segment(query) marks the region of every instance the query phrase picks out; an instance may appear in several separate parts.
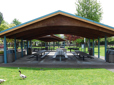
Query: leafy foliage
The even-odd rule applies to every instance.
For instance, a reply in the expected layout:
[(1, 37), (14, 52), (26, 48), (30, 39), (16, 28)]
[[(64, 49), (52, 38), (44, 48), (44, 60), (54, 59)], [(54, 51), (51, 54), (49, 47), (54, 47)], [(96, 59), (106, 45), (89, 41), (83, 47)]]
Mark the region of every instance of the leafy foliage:
[(65, 34), (64, 33), (65, 39), (69, 40), (66, 42), (70, 45), (71, 40), (72, 41), (76, 44), (77, 44), (83, 41), (83, 38), (79, 36), (77, 36), (73, 35)]
[(78, 39), (82, 37), (73, 35), (65, 34), (64, 34), (65, 38), (66, 39), (70, 41), (76, 41), (74, 40)]
[(0, 51), (0, 54), (4, 54), (4, 51)]
[[(0, 31), (2, 31), (15, 26), (15, 24), (8, 24), (7, 22), (3, 21), (2, 22), (0, 26)], [(9, 42), (13, 43), (14, 41), (14, 39), (6, 39), (8, 43)]]
[[(114, 41), (114, 36), (113, 37), (109, 37), (108, 36), (107, 41), (110, 42)], [(101, 38), (101, 41), (104, 42), (105, 42), (105, 38)]]
[(100, 5), (101, 4), (96, 1), (98, 0), (77, 0), (76, 5), (76, 11), (77, 11), (76, 15), (86, 18), (99, 22), (100, 22), (102, 14), (102, 9)]
[(61, 35), (59, 34), (55, 34), (56, 36), (61, 37)]
[(40, 40), (34, 39), (33, 39), (32, 42), (45, 42)]
[(9, 24), (3, 20), (0, 26), (0, 31), (2, 31), (15, 26), (15, 24)]
[(3, 20), (3, 15), (0, 11), (0, 25)]
[(79, 38), (78, 40), (77, 38), (75, 42), (80, 43), (83, 41), (83, 38)]
[(12, 22), (12, 24), (18, 25), (22, 23), (17, 19), (14, 19)]

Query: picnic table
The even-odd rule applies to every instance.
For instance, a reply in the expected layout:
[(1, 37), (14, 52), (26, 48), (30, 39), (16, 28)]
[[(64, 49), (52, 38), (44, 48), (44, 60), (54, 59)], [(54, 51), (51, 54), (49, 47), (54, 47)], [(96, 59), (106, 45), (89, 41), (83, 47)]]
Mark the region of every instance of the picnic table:
[(56, 50), (58, 51), (54, 53), (56, 54), (52, 57), (55, 58), (58, 60), (59, 58), (60, 61), (63, 60), (67, 59), (68, 57), (66, 53), (67, 52), (63, 52), (65, 51), (58, 49), (60, 50)]
[[(41, 51), (37, 51), (37, 53), (31, 54), (35, 56), (36, 56), (36, 60), (37, 60), (44, 58), (48, 53), (49, 55), (49, 51), (47, 54), (46, 52), (45, 54), (46, 50), (39, 50)], [(43, 54), (44, 52), (44, 56)]]
[(83, 61), (85, 58), (89, 58), (93, 59), (93, 57), (90, 57), (92, 56), (84, 52), (77, 50), (75, 50), (76, 54), (79, 55), (80, 59), (82, 55)]
[(79, 48), (68, 48), (70, 51), (71, 53), (71, 50), (79, 50)]

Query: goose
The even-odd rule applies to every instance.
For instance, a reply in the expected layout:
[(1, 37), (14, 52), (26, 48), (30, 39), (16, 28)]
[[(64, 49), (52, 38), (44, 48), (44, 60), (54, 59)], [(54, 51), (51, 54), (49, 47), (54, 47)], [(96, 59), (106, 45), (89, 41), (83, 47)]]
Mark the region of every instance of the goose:
[(23, 80), (24, 79), (27, 77), (25, 75), (21, 74), (21, 71), (19, 69), (20, 75), (20, 76)]
[(7, 80), (1, 79), (0, 80), (0, 84), (5, 81)]

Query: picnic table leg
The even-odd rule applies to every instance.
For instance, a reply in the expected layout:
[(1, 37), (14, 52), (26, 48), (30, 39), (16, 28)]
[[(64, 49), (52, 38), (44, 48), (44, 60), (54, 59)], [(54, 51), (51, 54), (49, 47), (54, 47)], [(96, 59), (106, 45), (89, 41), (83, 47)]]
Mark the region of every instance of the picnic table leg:
[(61, 55), (60, 57), (60, 62), (61, 60)]
[(83, 57), (83, 62), (84, 60), (84, 55)]
[(38, 56), (37, 54), (36, 59), (38, 62)]

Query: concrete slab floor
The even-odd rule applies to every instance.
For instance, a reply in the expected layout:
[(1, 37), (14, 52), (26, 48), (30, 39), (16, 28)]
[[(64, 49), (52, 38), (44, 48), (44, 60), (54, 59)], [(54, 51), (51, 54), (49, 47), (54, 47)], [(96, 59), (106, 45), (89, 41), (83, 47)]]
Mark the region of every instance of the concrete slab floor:
[(106, 65), (104, 64), (109, 65), (114, 65), (114, 63), (110, 63), (104, 61), (106, 60), (99, 58), (96, 57), (98, 56), (94, 56), (94, 59), (87, 58), (86, 57), (84, 61), (81, 59), (76, 58), (76, 56), (75, 56), (71, 53), (69, 52), (67, 53), (68, 57), (68, 59), (61, 61), (54, 59), (53, 58), (53, 54), (54, 56), (55, 52), (50, 52), (44, 59), (40, 60), (38, 60), (37, 62), (36, 57), (32, 57), (32, 55), (29, 55), (19, 59), (12, 63), (25, 64), (36, 64), (34, 63), (39, 64), (85, 64), (89, 65), (87, 64), (94, 65)]
[(34, 58), (33, 55), (29, 55), (19, 59), (11, 63), (6, 64), (8, 65), (4, 64), (1, 64), (2, 67), (2, 65), (4, 66), (8, 66), (12, 65), (17, 66), (23, 66), (21, 67), (25, 66), (38, 67), (65, 67), (80, 68), (105, 68), (113, 72), (114, 72), (114, 63), (110, 63), (106, 62), (103, 58), (97, 58), (97, 56), (94, 56), (94, 59), (87, 58), (86, 57), (84, 61), (81, 59), (75, 58), (77, 57), (72, 54), (73, 53), (67, 52), (68, 58), (68, 59), (62, 61), (54, 59), (53, 58), (53, 54), (54, 56), (55, 52), (50, 52), (44, 59), (37, 61), (35, 56)]

